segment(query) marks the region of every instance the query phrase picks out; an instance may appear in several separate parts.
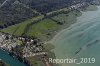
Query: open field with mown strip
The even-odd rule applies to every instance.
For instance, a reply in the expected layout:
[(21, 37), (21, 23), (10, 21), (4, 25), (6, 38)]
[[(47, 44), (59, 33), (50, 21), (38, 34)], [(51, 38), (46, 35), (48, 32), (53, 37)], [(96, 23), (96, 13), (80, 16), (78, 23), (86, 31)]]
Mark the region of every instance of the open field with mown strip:
[(21, 36), (23, 33), (28, 24), (29, 24), (39, 19), (42, 19), (43, 17), (44, 16), (40, 16), (36, 17), (35, 18), (33, 17), (32, 19), (28, 19), (23, 22), (21, 22), (21, 23), (10, 26), (9, 27), (2, 30), (0, 31), (7, 33), (19, 36)]

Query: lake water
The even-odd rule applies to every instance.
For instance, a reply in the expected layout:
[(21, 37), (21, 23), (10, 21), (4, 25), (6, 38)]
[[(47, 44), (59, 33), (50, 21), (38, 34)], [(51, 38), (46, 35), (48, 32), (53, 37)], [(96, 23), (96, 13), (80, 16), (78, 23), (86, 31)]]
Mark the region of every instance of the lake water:
[(7, 52), (0, 49), (0, 59), (2, 59), (2, 61), (3, 61), (9, 65), (10, 66), (27, 66), (25, 64), (20, 62), (17, 58), (14, 58), (7, 53)]
[[(98, 6), (98, 10), (97, 11), (93, 11), (81, 12), (83, 13), (82, 16), (81, 16), (77, 18), (77, 22), (69, 27), (69, 28), (63, 30), (56, 35), (50, 42), (54, 45), (55, 45), (55, 49), (51, 51), (53, 51), (55, 53), (56, 57), (61, 59), (64, 58), (74, 58), (78, 59), (83, 58), (95, 58), (96, 62), (95, 60), (95, 63), (89, 63), (75, 64), (71, 64), (65, 63), (60, 65), (65, 66), (100, 66), (100, 6)], [(80, 51), (77, 53), (75, 52)]]

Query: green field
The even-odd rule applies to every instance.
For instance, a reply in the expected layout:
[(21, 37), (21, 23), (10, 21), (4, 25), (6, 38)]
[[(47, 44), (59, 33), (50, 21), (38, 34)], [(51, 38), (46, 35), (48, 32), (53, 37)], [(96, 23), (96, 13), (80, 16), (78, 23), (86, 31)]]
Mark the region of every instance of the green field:
[(81, 13), (79, 11), (75, 10), (73, 11), (69, 12), (71, 13), (65, 14), (60, 14), (56, 16), (52, 17), (53, 19), (58, 21), (61, 22), (66, 22), (64, 23), (68, 24), (76, 20), (77, 17), (81, 15)]
[[(5, 28), (5, 29), (1, 30), (2, 32), (9, 33), (9, 34), (12, 34), (17, 36), (21, 36), (23, 33), (28, 36), (30, 36), (30, 37), (44, 37), (47, 36), (48, 33), (52, 32), (52, 31), (56, 30), (59, 25), (55, 22), (50, 19), (48, 19), (48, 18), (44, 19), (34, 24), (31, 24), (33, 21), (36, 20), (36, 18), (35, 19), (33, 18), (33, 19), (29, 19), (27, 20), (18, 24), (12, 26), (10, 26), (8, 28)], [(28, 27), (27, 32), (26, 33), (24, 33), (25, 30)], [(41, 18), (41, 17), (38, 17), (38, 18)], [(29, 25), (30, 23), (31, 25)], [(29, 25), (29, 26), (28, 25)]]
[[(36, 20), (43, 18), (43, 16), (35, 17), (37, 18), (28, 19), (25, 21), (15, 25), (11, 26), (9, 26), (9, 27), (2, 30), (0, 31), (11, 34), (18, 36), (22, 36), (23, 34), (30, 37), (35, 37), (44, 39), (49, 37), (49, 36), (53, 35), (53, 32), (62, 27), (65, 25), (65, 26), (69, 26), (70, 25), (76, 21), (77, 16), (80, 16), (82, 14), (80, 12), (76, 11), (71, 11), (70, 13), (66, 14), (60, 14), (56, 16), (52, 17), (52, 19), (47, 18), (43, 19), (40, 21), (34, 24), (33, 22)], [(57, 21), (60, 22), (64, 22), (64, 25), (57, 24), (56, 20)], [(54, 20), (52, 20), (53, 18)], [(56, 21), (54, 21), (55, 19)]]
[(32, 25), (28, 32), (27, 33), (28, 36), (33, 36), (37, 37), (44, 36), (51, 31), (55, 30), (58, 26), (58, 24), (55, 24), (57, 23), (49, 19), (45, 19), (41, 21), (36, 24)]
[[(32, 37), (36, 37), (40, 38), (45, 39), (45, 36), (47, 39), (49, 35), (48, 34), (53, 34), (53, 32), (57, 30), (60, 26), (64, 26), (62, 25), (56, 24), (58, 23), (48, 18), (45, 19), (37, 23), (32, 25), (27, 32), (26, 35)], [(76, 21), (76, 17), (80, 15), (80, 13), (75, 12), (77, 11), (72, 11), (74, 12), (71, 12), (67, 14), (60, 14), (56, 16), (52, 17), (53, 19), (58, 21), (59, 22), (65, 21), (64, 22), (66, 23), (63, 25), (68, 24), (66, 26), (70, 25), (74, 22)], [(50, 36), (51, 36), (52, 35), (50, 35)]]
[(0, 31), (7, 33), (19, 36), (21, 36), (23, 33), (28, 24), (29, 24), (38, 19), (44, 18), (42, 17), (44, 16), (40, 16), (35, 18), (29, 19), (28, 19), (25, 21), (18, 24), (17, 24), (10, 26), (9, 27), (2, 30)]

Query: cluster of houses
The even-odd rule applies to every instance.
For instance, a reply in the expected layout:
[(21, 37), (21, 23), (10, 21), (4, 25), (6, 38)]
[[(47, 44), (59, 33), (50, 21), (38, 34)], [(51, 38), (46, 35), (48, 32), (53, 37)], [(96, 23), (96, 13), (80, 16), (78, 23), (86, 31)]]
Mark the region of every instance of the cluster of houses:
[(0, 33), (0, 48), (10, 51), (13, 46), (13, 48), (16, 47), (17, 43), (16, 42), (17, 39), (16, 38), (12, 38), (12, 36), (11, 35), (7, 35), (2, 33)]
[(63, 8), (55, 11), (50, 12), (45, 15), (50, 16), (57, 14), (65, 12), (68, 12), (72, 10), (84, 7), (90, 5), (90, 4), (86, 2), (83, 2), (79, 3), (72, 5), (68, 7)]
[(67, 9), (77, 9), (84, 6), (89, 5), (87, 3), (83, 2), (81, 3), (79, 3), (71, 6)]
[[(0, 48), (5, 50), (10, 51), (13, 49), (11, 48), (16, 48), (16, 46), (20, 46), (21, 45), (24, 44), (24, 47), (22, 51), (23, 57), (29, 57), (39, 55), (43, 55), (47, 53), (42, 51), (43, 50), (43, 46), (41, 45), (44, 44), (37, 39), (32, 39), (20, 37), (16, 37), (8, 34), (2, 33), (0, 31)], [(21, 43), (22, 43), (22, 44), (21, 44)]]
[(43, 50), (43, 46), (41, 45), (44, 44), (37, 39), (31, 40), (33, 39), (29, 40), (27, 41), (25, 46), (23, 50), (23, 57), (29, 57), (39, 55), (43, 55), (47, 53), (42, 51)]

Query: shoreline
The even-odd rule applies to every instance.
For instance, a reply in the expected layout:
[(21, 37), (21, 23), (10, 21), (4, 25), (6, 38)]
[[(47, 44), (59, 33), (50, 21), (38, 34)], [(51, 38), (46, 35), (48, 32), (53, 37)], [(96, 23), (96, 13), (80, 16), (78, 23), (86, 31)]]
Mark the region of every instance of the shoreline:
[[(7, 53), (7, 54), (13, 58), (15, 58), (20, 62), (24, 64), (25, 64), (25, 66), (29, 65), (23, 61), (25, 61), (23, 57), (22, 59), (21, 57), (17, 55), (12, 52), (0, 47), (0, 50)], [(0, 60), (2, 60), (1, 58)]]
[[(94, 5), (90, 5), (91, 6), (85, 7), (84, 9), (78, 9), (81, 12), (76, 14), (80, 14), (79, 15), (75, 17), (75, 19), (73, 20), (74, 21), (68, 24), (61, 25), (60, 27), (54, 32), (53, 35), (47, 40), (47, 42), (50, 41), (59, 33), (65, 30), (66, 29), (70, 30), (70, 29), (68, 29), (71, 25), (75, 24), (77, 22), (77, 18), (83, 15), (82, 14), (83, 12), (88, 12), (88, 11), (97, 11), (98, 9), (97, 6), (94, 6)], [(71, 13), (72, 11), (67, 14)], [(88, 10), (88, 8), (90, 9)], [(93, 7), (93, 10), (92, 7)], [(75, 11), (75, 10), (72, 10)], [(94, 7), (93, 7), (94, 6)], [(94, 8), (95, 7), (95, 8)]]
[[(59, 32), (61, 32), (72, 25), (72, 24), (76, 23), (77, 19), (77, 17), (81, 16), (83, 14), (80, 15), (74, 18), (76, 19), (72, 21), (74, 22), (72, 22), (68, 24), (61, 25), (53, 34), (52, 32), (52, 36), (51, 34), (48, 40), (47, 38), (47, 41), (53, 39)], [(54, 59), (55, 58), (57, 57), (53, 54), (55, 53), (50, 51), (55, 48), (55, 47), (48, 50), (45, 50), (52, 55), (53, 55)], [(53, 66), (57, 66), (59, 65), (55, 65)], [(49, 42), (45, 42), (47, 43)], [(53, 45), (52, 43), (51, 45)], [(71, 12), (72, 12), (72, 11), (71, 10)], [(48, 47), (49, 47), (49, 46), (48, 45)], [(8, 51), (8, 53), (9, 53), (9, 52)], [(52, 56), (51, 55), (51, 57), (52, 57)]]
[[(65, 15), (69, 15), (68, 17), (70, 17), (70, 15), (73, 15), (74, 17), (73, 20), (71, 20), (69, 18), (70, 22), (69, 23), (65, 23), (63, 25), (59, 25), (59, 27), (55, 31), (52, 31), (51, 35), (49, 35), (49, 38), (47, 38), (46, 40), (42, 40), (43, 42), (47, 42), (50, 41), (51, 39), (53, 39), (54, 36), (57, 35), (59, 32), (62, 31), (63, 29), (65, 29), (71, 26), (72, 24), (76, 23), (77, 20), (77, 17), (80, 17), (82, 14), (79, 10), (73, 10), (71, 11)], [(75, 12), (77, 14), (77, 16), (75, 16)], [(77, 12), (77, 13), (76, 12)], [(64, 13), (63, 13), (64, 14)]]
[[(51, 37), (49, 41), (45, 42), (45, 44), (51, 44), (52, 46), (54, 46), (52, 49), (48, 50), (53, 53), (52, 54), (54, 54), (55, 57), (53, 58), (56, 59), (55, 52), (54, 51), (52, 51), (56, 47), (52, 44), (52, 41), (54, 37), (59, 36), (61, 32), (61, 33), (67, 29), (70, 30), (70, 29), (67, 28), (74, 24), (77, 22), (77, 20), (76, 21), (68, 26), (67, 26), (66, 25), (61, 28), (57, 30), (57, 32), (53, 35), (53, 37)], [(86, 7), (84, 9), (79, 9), (81, 11), (81, 15), (76, 17), (76, 19), (82, 15), (82, 12), (88, 12), (88, 11), (97, 11), (98, 9), (97, 6), (95, 6), (92, 8), (93, 5), (92, 6), (90, 5), (90, 6)], [(63, 66), (59, 64), (59, 66)], [(48, 47), (50, 46), (48, 45)], [(55, 64), (54, 66), (56, 66)], [(88, 9), (88, 8), (90, 8)], [(94, 7), (95, 7), (95, 8)], [(66, 26), (66, 27), (65, 27)]]

